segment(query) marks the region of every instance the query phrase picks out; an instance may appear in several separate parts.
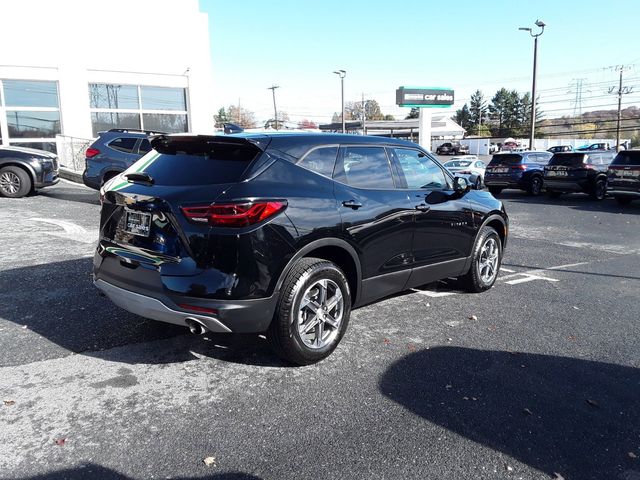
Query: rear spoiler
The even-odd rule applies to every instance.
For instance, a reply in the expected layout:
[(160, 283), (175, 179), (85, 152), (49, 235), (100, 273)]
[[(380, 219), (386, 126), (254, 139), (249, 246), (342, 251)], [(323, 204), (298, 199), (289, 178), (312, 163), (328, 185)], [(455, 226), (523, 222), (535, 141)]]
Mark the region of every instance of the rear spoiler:
[(200, 154), (208, 152), (214, 149), (216, 145), (223, 146), (233, 146), (253, 148), (261, 152), (265, 150), (271, 141), (270, 137), (262, 135), (257, 135), (249, 137), (214, 135), (190, 135), (179, 134), (175, 135), (157, 135), (150, 138), (150, 142), (153, 149), (160, 153), (169, 154), (176, 154), (180, 152), (195, 154)]

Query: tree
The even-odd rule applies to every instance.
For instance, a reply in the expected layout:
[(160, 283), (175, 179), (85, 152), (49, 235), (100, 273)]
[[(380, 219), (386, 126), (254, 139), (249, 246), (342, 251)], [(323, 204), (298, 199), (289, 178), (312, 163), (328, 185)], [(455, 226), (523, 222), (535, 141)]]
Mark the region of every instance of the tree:
[(395, 121), (395, 117), (393, 115), (389, 114), (385, 114), (383, 118), (383, 120), (388, 121)]
[(286, 112), (282, 111), (278, 111), (277, 114), (278, 115), (277, 120), (277, 125), (275, 119), (273, 118), (268, 119), (264, 124), (264, 128), (269, 128), (282, 129), (286, 128), (286, 124), (290, 122), (289, 116)]
[(227, 109), (227, 115), (230, 121), (244, 128), (255, 128), (256, 126), (255, 114), (252, 112), (236, 105), (230, 105)]
[(221, 107), (218, 111), (216, 115), (214, 115), (214, 126), (217, 128), (221, 128), (225, 125), (223, 124), (230, 122), (229, 116), (228, 115), (224, 107)]
[[(375, 100), (366, 100), (365, 103), (366, 120), (383, 120), (384, 116), (377, 101)], [(346, 102), (345, 107), (345, 118), (348, 120), (362, 120), (362, 101), (356, 101), (354, 102)]]
[(415, 119), (419, 118), (419, 108), (413, 107), (405, 118), (406, 119)]
[(489, 106), (490, 118), (497, 127), (495, 133), (500, 137), (507, 137), (517, 135), (522, 125), (521, 120), (521, 100), (517, 90), (510, 91), (504, 88), (500, 88), (493, 97)]
[[(480, 125), (486, 125), (487, 120), (487, 103), (484, 96), (480, 90), (477, 90), (471, 95), (469, 108), (470, 112), (470, 116), (471, 132), (476, 135), (483, 136), (480, 132)], [(488, 129), (482, 129), (484, 133)]]
[(331, 122), (333, 123), (337, 123), (341, 122), (341, 114), (334, 112)]
[(455, 116), (454, 114), (453, 120), (457, 123), (463, 128), (468, 131), (471, 126), (471, 116), (468, 105), (465, 103), (462, 108), (457, 110)]
[(298, 122), (298, 128), (301, 129), (317, 129), (318, 127), (316, 123), (312, 121), (307, 119), (304, 119)]

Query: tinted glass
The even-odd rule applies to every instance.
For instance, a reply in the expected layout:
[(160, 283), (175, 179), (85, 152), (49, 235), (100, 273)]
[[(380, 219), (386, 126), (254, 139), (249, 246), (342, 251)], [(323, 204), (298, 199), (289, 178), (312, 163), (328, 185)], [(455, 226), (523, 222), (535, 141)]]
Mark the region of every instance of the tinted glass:
[(563, 153), (559, 154), (555, 154), (551, 159), (548, 164), (552, 165), (575, 166), (580, 165), (584, 162), (586, 154), (582, 153)]
[(89, 84), (89, 88), (90, 104), (91, 108), (120, 109), (139, 109), (138, 90), (136, 86), (129, 85), (107, 84)]
[(338, 150), (338, 147), (328, 147), (324, 148), (320, 148), (312, 151), (299, 162), (298, 165), (315, 172), (330, 178), (332, 177)]
[[(432, 189), (443, 189), (448, 187), (446, 176), (440, 167), (432, 160), (417, 150), (409, 149), (400, 149), (398, 148), (394, 150), (407, 183), (408, 189), (417, 189), (421, 188)], [(465, 163), (468, 165), (472, 162), (464, 162), (462, 161), (458, 163)]]
[(125, 137), (121, 138), (117, 138), (108, 143), (109, 147), (115, 150), (125, 153), (132, 153), (133, 150), (138, 139), (129, 137), (130, 138)]
[(484, 164), (482, 161), (477, 161), (475, 165), (477, 169), (478, 168), (484, 168), (485, 165)]
[[(451, 161), (446, 163), (445, 162), (445, 167), (449, 168), (456, 167), (466, 167), (470, 165), (471, 165), (471, 161)], [(398, 150), (395, 151), (398, 152)]]
[(5, 105), (9, 107), (48, 107), (59, 108), (57, 86), (56, 82), (38, 81), (10, 80), (3, 80), (4, 93), (5, 99)]
[(344, 153), (341, 171), (339, 176), (340, 180), (352, 186), (359, 188), (388, 189), (393, 189), (394, 185), (389, 164), (384, 148), (378, 147), (348, 147), (344, 149)]
[(493, 166), (496, 165), (505, 165), (503, 164), (512, 165), (516, 165), (520, 164), (522, 160), (522, 156), (517, 154), (500, 154), (498, 155), (494, 155), (491, 160), (489, 165)]
[(97, 136), (98, 132), (105, 131), (114, 128), (137, 129), (141, 129), (140, 120), (140, 115), (133, 113), (100, 112), (99, 112), (91, 113), (93, 136)]
[(142, 163), (151, 161), (142, 171), (148, 173), (153, 179), (155, 184), (162, 185), (200, 185), (233, 183), (238, 181), (243, 173), (257, 154), (256, 150), (252, 148), (233, 146), (215, 146), (211, 152), (198, 154), (163, 154), (153, 151), (143, 157), (130, 168), (134, 169)]
[(143, 109), (152, 110), (176, 110), (185, 111), (186, 107), (185, 90), (180, 88), (153, 87), (141, 86), (142, 106)]
[(139, 147), (139, 154), (145, 154), (151, 150), (152, 149), (151, 146), (150, 142), (146, 139), (143, 139)]
[(159, 132), (174, 133), (180, 133), (187, 132), (187, 115), (165, 114), (143, 114), (144, 129), (147, 130)]
[(60, 126), (60, 117), (59, 112), (20, 111), (7, 111), (7, 120), (10, 138), (26, 138), (53, 137), (57, 134), (61, 133)]
[(635, 151), (625, 151), (618, 153), (618, 154), (613, 161), (611, 165), (632, 166), (640, 165), (640, 150)]

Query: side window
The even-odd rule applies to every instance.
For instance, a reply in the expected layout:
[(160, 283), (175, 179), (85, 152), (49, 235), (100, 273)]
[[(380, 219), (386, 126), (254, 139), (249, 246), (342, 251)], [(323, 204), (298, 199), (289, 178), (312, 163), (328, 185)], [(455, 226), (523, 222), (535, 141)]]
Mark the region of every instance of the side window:
[(143, 155), (147, 153), (152, 149), (149, 140), (145, 139), (143, 139), (139, 147), (139, 155)]
[(418, 189), (422, 188), (429, 189), (445, 189), (449, 187), (449, 183), (446, 176), (440, 167), (434, 161), (417, 150), (400, 148), (395, 148), (394, 152), (409, 189)]
[(132, 153), (133, 150), (137, 141), (137, 138), (131, 138), (122, 137), (112, 140), (108, 145), (109, 147), (115, 150), (125, 153)]
[(588, 158), (586, 163), (596, 165), (601, 165), (602, 163), (602, 155), (598, 154), (590, 154), (589, 153)]
[(477, 161), (475, 165), (476, 168), (482, 168), (484, 167), (484, 163), (481, 161)]
[(332, 177), (338, 150), (338, 147), (326, 147), (313, 150), (300, 161), (297, 164), (302, 167), (330, 178)]
[(383, 189), (395, 189), (390, 167), (385, 150), (381, 147), (345, 147), (342, 160), (338, 166), (336, 173), (336, 179), (354, 187), (360, 188)]

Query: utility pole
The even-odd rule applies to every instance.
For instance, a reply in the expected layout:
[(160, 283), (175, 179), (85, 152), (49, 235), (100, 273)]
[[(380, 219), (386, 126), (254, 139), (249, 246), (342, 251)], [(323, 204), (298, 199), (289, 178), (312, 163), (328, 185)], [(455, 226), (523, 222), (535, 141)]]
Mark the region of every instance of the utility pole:
[(364, 91), (362, 94), (362, 129), (363, 135), (366, 135), (366, 104), (364, 95)]
[(623, 87), (623, 72), (630, 67), (623, 65), (614, 67), (619, 71), (619, 83), (617, 91), (616, 91), (615, 87), (611, 87), (607, 90), (609, 94), (617, 94), (618, 98), (617, 122), (616, 133), (616, 152), (620, 149), (620, 144), (621, 113), (622, 97), (623, 94), (628, 94), (632, 92), (632, 87)]
[(342, 134), (346, 133), (345, 111), (344, 94), (344, 79), (346, 75), (346, 71), (341, 69), (333, 72), (333, 73), (338, 75), (341, 81), (341, 100), (342, 122)]
[(531, 123), (529, 150), (535, 149), (534, 143), (535, 139), (535, 128), (536, 106), (536, 85), (537, 63), (537, 53), (538, 37), (544, 33), (545, 23), (539, 20), (537, 20), (534, 24), (542, 30), (538, 34), (533, 34), (532, 28), (524, 27), (520, 27), (519, 30), (529, 31), (530, 36), (534, 38), (534, 47), (533, 70), (532, 92), (531, 105), (531, 118), (530, 125)]
[(278, 125), (277, 112), (275, 94), (275, 90), (280, 87), (276, 85), (271, 85), (273, 86), (266, 88), (271, 90), (272, 91), (273, 99), (274, 113), (275, 129), (278, 130)]

